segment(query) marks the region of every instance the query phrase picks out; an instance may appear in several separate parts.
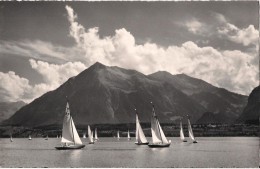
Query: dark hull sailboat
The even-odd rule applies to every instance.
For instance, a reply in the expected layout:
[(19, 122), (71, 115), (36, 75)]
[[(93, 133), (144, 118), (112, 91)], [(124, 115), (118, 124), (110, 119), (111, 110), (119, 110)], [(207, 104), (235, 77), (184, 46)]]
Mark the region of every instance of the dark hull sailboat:
[(58, 150), (67, 150), (80, 149), (85, 147), (85, 145), (73, 145), (69, 146), (62, 146), (54, 147)]
[(150, 142), (141, 143), (143, 142), (135, 142), (136, 145), (148, 145), (149, 143)]
[(155, 110), (153, 105), (152, 115), (151, 124), (152, 139), (152, 143), (151, 143), (147, 145), (151, 148), (160, 148), (169, 147), (171, 143), (171, 140), (167, 140), (167, 139), (161, 127), (158, 119), (155, 113)]
[(58, 150), (69, 150), (80, 149), (85, 147), (85, 145), (83, 145), (81, 140), (79, 136), (74, 123), (71, 115), (70, 114), (69, 104), (68, 101), (67, 102), (64, 119), (63, 121), (62, 136), (61, 141), (62, 145), (60, 146), (54, 147)]
[(154, 148), (158, 148), (169, 147), (170, 145), (170, 143), (166, 143), (168, 144), (148, 144), (149, 147)]

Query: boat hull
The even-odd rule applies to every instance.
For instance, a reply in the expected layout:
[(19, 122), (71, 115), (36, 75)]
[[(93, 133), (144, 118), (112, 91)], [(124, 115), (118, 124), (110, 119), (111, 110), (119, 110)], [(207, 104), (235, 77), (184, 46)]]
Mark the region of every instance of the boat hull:
[(89, 142), (89, 144), (94, 144), (94, 142)]
[(58, 150), (69, 150), (80, 149), (85, 147), (85, 145), (74, 145), (70, 146), (64, 146), (54, 147)]
[(193, 141), (193, 143), (197, 143), (197, 141)]
[(170, 143), (166, 144), (149, 144), (147, 145), (151, 148), (160, 148), (169, 147), (170, 145)]
[(136, 145), (148, 145), (149, 143), (150, 142), (142, 143), (135, 142)]
[(183, 140), (183, 142), (187, 142), (187, 140)]

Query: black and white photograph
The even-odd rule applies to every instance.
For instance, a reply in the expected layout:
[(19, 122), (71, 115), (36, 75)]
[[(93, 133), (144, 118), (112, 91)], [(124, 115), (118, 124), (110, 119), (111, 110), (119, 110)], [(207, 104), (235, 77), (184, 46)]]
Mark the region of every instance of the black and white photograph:
[(157, 168), (260, 168), (260, 126), (260, 93), (259, 24), (259, 1), (253, 1), (0, 1), (0, 168)]

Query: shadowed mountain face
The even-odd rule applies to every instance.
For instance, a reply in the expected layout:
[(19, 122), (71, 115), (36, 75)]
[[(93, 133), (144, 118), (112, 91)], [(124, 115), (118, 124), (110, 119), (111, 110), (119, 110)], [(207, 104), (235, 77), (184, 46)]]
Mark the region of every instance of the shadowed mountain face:
[(23, 102), (23, 101), (20, 101), (16, 102), (0, 102), (0, 122), (1, 122), (9, 118), (13, 115), (14, 115), (16, 111), (20, 109), (20, 108), (26, 104), (26, 103)]
[(208, 110), (208, 112), (196, 123), (207, 123), (212, 120), (213, 116), (214, 116), (216, 122), (221, 123), (231, 123), (235, 121), (239, 117), (243, 110), (247, 102), (247, 96), (241, 95), (227, 91), (227, 90), (222, 88), (218, 88), (202, 80), (190, 77), (184, 74), (172, 75), (167, 72), (160, 72), (162, 71), (149, 75), (149, 76), (155, 79), (167, 82), (184, 93)]
[[(75, 123), (84, 125), (88, 124), (121, 123), (130, 123), (135, 122), (135, 113), (134, 109), (137, 108), (140, 120), (143, 122), (149, 122), (151, 118), (151, 100), (155, 106), (158, 117), (161, 123), (177, 122), (179, 117), (189, 115), (193, 122), (197, 121), (203, 113), (208, 111), (207, 106), (203, 105), (201, 100), (195, 99), (191, 96), (202, 92), (187, 94), (188, 89), (190, 93), (193, 89), (186, 88), (186, 90), (182, 90), (171, 82), (164, 78), (160, 79), (152, 76), (147, 76), (134, 70), (129, 70), (116, 67), (109, 67), (98, 63), (96, 63), (76, 76), (71, 78), (55, 90), (47, 93), (22, 108), (13, 116), (4, 123), (8, 124), (11, 120), (18, 125), (35, 126), (39, 126), (55, 124), (62, 124), (66, 102), (66, 96), (68, 96), (72, 115)], [(231, 97), (227, 94), (238, 96), (234, 99), (240, 101), (239, 97), (244, 98), (245, 96), (238, 95), (225, 90), (227, 95), (226, 98)], [(205, 82), (204, 83), (213, 88), (215, 87)], [(189, 84), (196, 86), (197, 84)], [(199, 89), (203, 91), (204, 89)]]
[(253, 90), (249, 96), (248, 101), (248, 103), (245, 108), (243, 112), (239, 118), (238, 118), (237, 122), (243, 123), (254, 124), (259, 124), (260, 110), (260, 86), (259, 86), (254, 89)]

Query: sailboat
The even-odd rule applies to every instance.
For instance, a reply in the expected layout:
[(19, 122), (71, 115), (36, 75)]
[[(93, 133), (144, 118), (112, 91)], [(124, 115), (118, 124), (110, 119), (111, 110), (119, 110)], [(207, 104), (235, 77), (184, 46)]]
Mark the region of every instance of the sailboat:
[(48, 134), (45, 139), (46, 140), (48, 140)]
[(171, 143), (171, 140), (168, 141), (161, 127), (157, 117), (155, 113), (155, 109), (153, 104), (152, 114), (151, 123), (152, 140), (152, 143), (149, 143), (148, 146), (152, 148), (169, 147)]
[(59, 138), (58, 134), (57, 137), (58, 138)]
[(95, 128), (95, 140), (94, 138), (95, 141), (99, 140), (97, 134), (97, 128)]
[(93, 136), (93, 132), (91, 130), (90, 126), (88, 124), (88, 132), (89, 144), (94, 144)]
[(188, 115), (187, 114), (188, 120), (188, 130), (190, 139), (194, 142), (192, 143), (197, 143), (197, 142), (194, 136), (191, 125), (190, 120)]
[(83, 136), (83, 138), (86, 138), (86, 133), (84, 133)]
[(29, 135), (28, 140), (32, 140), (31, 135)]
[(187, 140), (185, 138), (182, 125), (182, 117), (180, 120), (180, 138), (183, 142), (187, 142)]
[(146, 138), (144, 134), (141, 126), (139, 120), (137, 113), (136, 111), (136, 140), (135, 144), (140, 145), (145, 145), (149, 144), (149, 143)]
[(120, 138), (119, 129), (117, 132), (117, 139), (120, 140)]
[(10, 137), (10, 142), (13, 142), (13, 139), (11, 134)]
[(59, 150), (76, 149), (80, 149), (86, 146), (84, 145), (83, 145), (77, 131), (75, 126), (71, 115), (70, 114), (69, 103), (67, 100), (67, 102), (64, 119), (63, 122), (62, 134), (61, 143), (63, 145), (56, 147), (55, 148)]
[(129, 141), (130, 140), (131, 140), (130, 134), (128, 129), (127, 137)]

